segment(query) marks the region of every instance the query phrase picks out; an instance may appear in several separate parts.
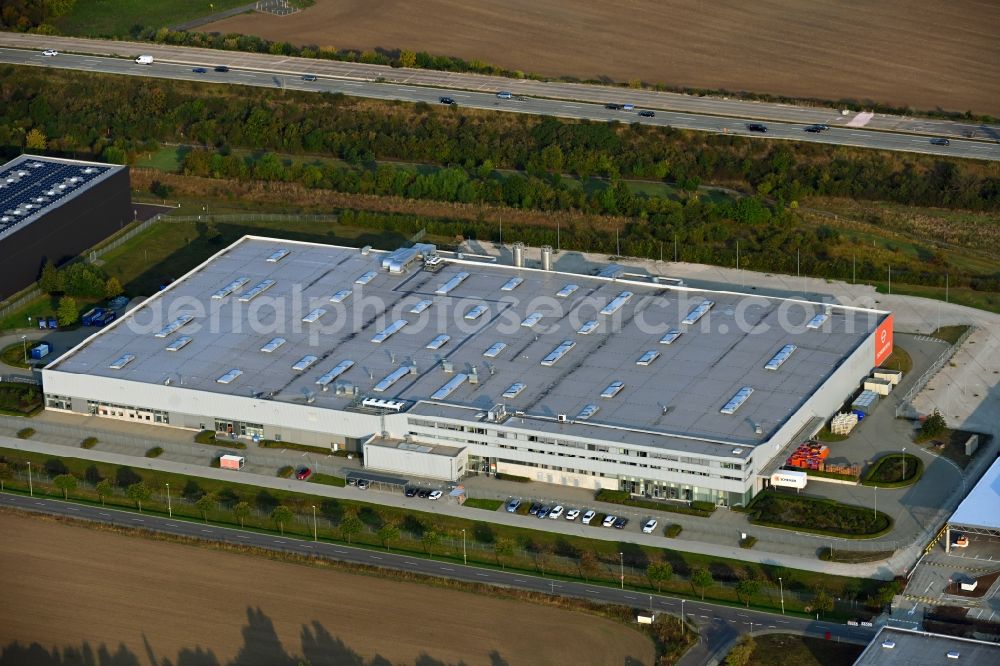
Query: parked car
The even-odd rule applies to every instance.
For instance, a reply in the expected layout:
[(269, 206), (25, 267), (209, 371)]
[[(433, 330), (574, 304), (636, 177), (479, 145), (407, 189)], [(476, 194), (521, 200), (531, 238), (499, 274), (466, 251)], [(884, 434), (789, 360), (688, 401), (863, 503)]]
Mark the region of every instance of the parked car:
[(623, 517), (620, 517), (615, 520), (614, 525), (615, 529), (624, 529), (627, 524), (628, 524), (629, 520)]
[(224, 65), (219, 65), (214, 68), (215, 73), (216, 72), (224, 73), (230, 71), (229, 67)]
[(648, 534), (652, 534), (655, 530), (659, 522), (655, 519), (650, 519), (643, 525), (642, 532)]
[(929, 141), (932, 145), (945, 146), (950, 146), (950, 140), (946, 138), (933, 138)]
[(429, 493), (428, 499), (433, 500), (438, 500), (442, 497), (443, 493), (441, 490), (434, 490)]
[(418, 492), (418, 498), (425, 499), (427, 499), (430, 493), (431, 492), (427, 489), (420, 489)]
[(296, 479), (301, 480), (307, 480), (311, 476), (312, 472), (311, 468), (305, 467), (301, 467), (296, 471), (295, 475)]
[(357, 486), (358, 481), (356, 478), (352, 477), (348, 477), (347, 480), (347, 485), (350, 486)]
[(439, 102), (446, 105), (455, 105), (456, 101), (451, 97), (447, 96), (442, 96), (444, 97), (440, 97)]
[(655, 117), (655, 112), (650, 110), (641, 110), (643, 111), (639, 111), (638, 116), (643, 117), (648, 117), (650, 118)]
[(589, 525), (596, 516), (596, 511), (592, 510), (587, 510), (584, 514), (582, 519), (582, 523)]
[(537, 516), (539, 519), (543, 519), (547, 517), (551, 510), (551, 508), (547, 506), (543, 506), (538, 510)]
[(407, 487), (405, 490), (405, 496), (408, 497), (415, 497), (417, 494), (417, 488), (413, 487)]
[(317, 76), (312, 74), (306, 74), (302, 76), (302, 80), (308, 82), (313, 82), (317, 81)]
[(611, 514), (607, 515), (602, 523), (603, 527), (611, 527), (616, 523), (617, 517)]
[(47, 49), (42, 52), (42, 56), (49, 57), (53, 57), (58, 55), (58, 51), (51, 49)]
[(521, 500), (518, 498), (513, 498), (507, 503), (506, 508), (507, 512), (515, 513), (521, 504)]
[(756, 132), (767, 133), (767, 127), (760, 123), (750, 123), (746, 125), (746, 126), (749, 131)]
[(557, 505), (549, 512), (549, 518), (554, 519), (558, 519), (563, 515), (564, 511), (564, 507), (561, 505)]
[(363, 490), (367, 490), (370, 484), (369, 480), (364, 479), (359, 479), (357, 485), (358, 489)]
[(579, 516), (581, 512), (577, 509), (570, 509), (566, 514), (566, 520), (571, 521), (575, 521)]
[(203, 74), (207, 72), (207, 69), (203, 67), (196, 67), (192, 69), (193, 74), (194, 73)]
[(529, 508), (529, 515), (536, 515), (542, 506), (541, 503), (533, 502)]

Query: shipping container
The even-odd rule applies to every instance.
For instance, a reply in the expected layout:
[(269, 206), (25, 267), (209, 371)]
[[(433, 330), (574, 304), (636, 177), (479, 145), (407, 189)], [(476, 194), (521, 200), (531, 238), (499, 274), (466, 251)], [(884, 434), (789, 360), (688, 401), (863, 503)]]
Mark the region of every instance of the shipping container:
[(220, 468), (225, 469), (232, 469), (239, 470), (243, 468), (245, 464), (245, 458), (241, 456), (231, 455), (222, 455), (220, 458)]

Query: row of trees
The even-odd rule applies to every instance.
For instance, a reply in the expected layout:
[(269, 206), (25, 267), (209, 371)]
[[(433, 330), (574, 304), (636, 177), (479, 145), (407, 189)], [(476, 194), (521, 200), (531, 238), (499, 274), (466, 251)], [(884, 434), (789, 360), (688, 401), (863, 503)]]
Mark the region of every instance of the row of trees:
[(43, 267), (39, 281), (39, 288), (46, 293), (52, 295), (64, 294), (70, 296), (86, 298), (113, 298), (122, 294), (124, 289), (116, 277), (109, 277), (99, 266), (80, 261), (70, 263), (58, 270), (50, 259)]

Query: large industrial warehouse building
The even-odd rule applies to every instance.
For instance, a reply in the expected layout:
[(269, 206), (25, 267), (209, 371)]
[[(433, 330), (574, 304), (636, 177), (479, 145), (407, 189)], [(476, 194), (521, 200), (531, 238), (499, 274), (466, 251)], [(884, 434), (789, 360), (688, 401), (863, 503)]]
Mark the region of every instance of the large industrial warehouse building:
[(0, 256), (4, 279), (0, 281), (0, 300), (7, 298), (35, 282), (47, 260), (59, 265), (97, 244), (133, 220), (128, 167), (24, 154), (0, 167)]
[(544, 482), (590, 488), (618, 488), (655, 497), (744, 505), (766, 482), (759, 473), (787, 445), (811, 434), (855, 392), (861, 380), (892, 351), (890, 313), (725, 292), (708, 292), (615, 275), (587, 276), (461, 259), (439, 259), (428, 245), (391, 253), (245, 236), (44, 369), (47, 408), (267, 439), (363, 451), (366, 467), (406, 475), (453, 480), (475, 473), (508, 473)]

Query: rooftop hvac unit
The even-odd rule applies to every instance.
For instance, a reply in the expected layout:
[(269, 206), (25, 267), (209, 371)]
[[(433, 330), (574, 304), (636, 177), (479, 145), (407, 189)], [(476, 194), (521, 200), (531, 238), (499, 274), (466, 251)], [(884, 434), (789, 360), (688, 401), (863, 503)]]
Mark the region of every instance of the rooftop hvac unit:
[(444, 372), (449, 374), (454, 372), (454, 364), (450, 361), (443, 358), (441, 364)]
[(303, 389), (302, 392), (308, 405), (311, 404), (315, 401), (315, 392), (310, 389)]
[(557, 414), (557, 418), (556, 416), (558, 422), (563, 423), (567, 422), (568, 419), (566, 414)]

